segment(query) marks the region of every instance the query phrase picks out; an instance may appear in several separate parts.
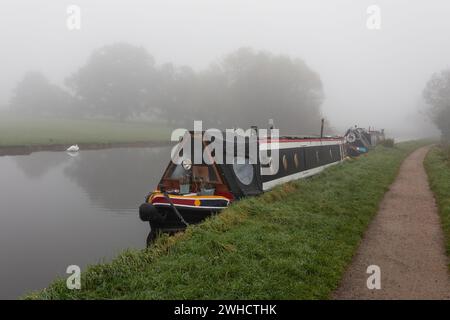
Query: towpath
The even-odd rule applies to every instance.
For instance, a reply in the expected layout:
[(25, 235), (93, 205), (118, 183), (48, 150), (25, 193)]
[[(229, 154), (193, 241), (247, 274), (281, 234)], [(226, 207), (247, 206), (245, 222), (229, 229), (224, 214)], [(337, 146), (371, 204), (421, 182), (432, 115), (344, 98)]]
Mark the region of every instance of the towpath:
[[(444, 249), (444, 238), (437, 209), (433, 195), (429, 187), (426, 173), (423, 165), (423, 161), (430, 147), (423, 147), (412, 153), (402, 164), (398, 176), (382, 200), (378, 213), (370, 225), (351, 264), (343, 277), (340, 287), (334, 293), (332, 298), (337, 299), (450, 299), (450, 281), (447, 267), (448, 261)], [(377, 284), (373, 270), (367, 273), (367, 268), (372, 265), (379, 266), (381, 289), (368, 289), (367, 281), (370, 276), (372, 286)]]

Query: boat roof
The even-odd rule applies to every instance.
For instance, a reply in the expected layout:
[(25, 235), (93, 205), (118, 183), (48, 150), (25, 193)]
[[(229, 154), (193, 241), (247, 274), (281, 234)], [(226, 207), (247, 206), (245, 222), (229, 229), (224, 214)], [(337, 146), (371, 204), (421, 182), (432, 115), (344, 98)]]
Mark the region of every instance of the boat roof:
[[(275, 139), (282, 140), (322, 140), (327, 139), (325, 140), (336, 139), (341, 139), (344, 137), (342, 136), (334, 135), (336, 136), (326, 135), (322, 136), (322, 137), (318, 135), (283, 135), (278, 137)], [(270, 139), (270, 136), (266, 135), (267, 136), (260, 136), (260, 140), (269, 139)], [(200, 131), (197, 132), (191, 131), (188, 132), (192, 135), (201, 133), (200, 132)], [(202, 137), (205, 132), (206, 131), (201, 131)], [(225, 133), (225, 131), (223, 130), (219, 130), (220, 132)], [(225, 135), (223, 140), (226, 140), (226, 135)]]

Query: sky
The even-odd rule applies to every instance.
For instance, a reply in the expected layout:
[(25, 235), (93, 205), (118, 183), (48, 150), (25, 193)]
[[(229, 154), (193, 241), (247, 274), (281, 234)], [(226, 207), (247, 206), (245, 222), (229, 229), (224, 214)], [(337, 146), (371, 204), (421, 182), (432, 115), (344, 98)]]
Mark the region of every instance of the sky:
[[(436, 133), (424, 114), (421, 99), (422, 90), (433, 73), (450, 67), (450, 43), (448, 35), (450, 31), (450, 2), (438, 0), (429, 1), (417, 0), (316, 0), (312, 1), (268, 0), (82, 0), (63, 1), (59, 0), (3, 0), (0, 4), (0, 107), (6, 105), (11, 96), (11, 91), (25, 72), (32, 70), (42, 71), (53, 83), (62, 84), (65, 78), (83, 65), (93, 50), (107, 44), (123, 41), (143, 46), (154, 56), (157, 64), (172, 62), (178, 65), (188, 65), (199, 71), (238, 48), (243, 46), (302, 59), (321, 76), (324, 88), (325, 98), (322, 108), (323, 113), (333, 126), (340, 130), (355, 124), (365, 127), (384, 128), (400, 139), (417, 137)], [(69, 5), (77, 5), (81, 10), (81, 30), (69, 30), (66, 25), (68, 15), (66, 11)], [(380, 10), (380, 29), (367, 28), (368, 8), (375, 4)]]

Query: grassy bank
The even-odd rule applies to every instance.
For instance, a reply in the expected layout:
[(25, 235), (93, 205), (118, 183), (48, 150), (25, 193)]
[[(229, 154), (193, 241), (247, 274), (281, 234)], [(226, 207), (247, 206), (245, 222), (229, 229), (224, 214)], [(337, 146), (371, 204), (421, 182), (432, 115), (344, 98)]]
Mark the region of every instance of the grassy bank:
[(0, 113), (0, 147), (35, 145), (48, 145), (86, 143), (118, 143), (137, 142), (160, 141), (169, 141), (170, 137), (170, 131), (162, 126), (148, 123), (138, 123), (100, 120), (77, 120), (46, 118), (41, 118), (21, 117)]
[(238, 299), (327, 299), (337, 286), (360, 241), (364, 231), (377, 210), (379, 202), (395, 177), (401, 161), (421, 143), (410, 142), (398, 144), (395, 148), (379, 147), (368, 155), (330, 168), (318, 176), (286, 184), (260, 196), (239, 201), (219, 215), (199, 225), (189, 227), (187, 231), (172, 237), (161, 236), (152, 249), (128, 251), (120, 255), (110, 263), (94, 265), (82, 273), (82, 290), (66, 290), (64, 279), (57, 280), (46, 289), (28, 296), (28, 298), (49, 299)]
[(446, 252), (450, 257), (450, 156), (449, 150), (434, 146), (428, 154), (425, 160), (425, 166), (428, 176), (430, 182), (430, 186), (435, 196), (439, 210), (441, 219), (441, 223), (444, 231), (446, 244)]

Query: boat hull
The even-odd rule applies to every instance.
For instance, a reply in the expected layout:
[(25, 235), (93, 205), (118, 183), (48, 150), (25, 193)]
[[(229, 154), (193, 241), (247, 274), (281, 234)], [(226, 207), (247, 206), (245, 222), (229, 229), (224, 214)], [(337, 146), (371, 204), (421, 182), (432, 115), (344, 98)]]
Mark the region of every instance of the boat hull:
[(180, 196), (166, 195), (160, 192), (155, 192), (148, 197), (146, 202), (141, 205), (139, 209), (139, 213), (141, 220), (148, 221), (153, 228), (165, 232), (175, 231), (184, 229), (189, 224), (195, 224), (200, 222), (206, 218), (217, 213), (228, 206), (231, 202), (228, 198), (221, 196)]
[[(151, 216), (146, 212), (149, 204), (142, 204), (140, 211), (141, 219), (149, 222), (152, 229), (170, 233), (183, 230), (187, 227), (181, 220), (171, 207), (166, 206), (164, 207), (153, 207)], [(177, 210), (183, 218), (188, 224), (196, 224), (213, 215), (218, 213), (221, 209), (214, 209), (188, 208), (178, 207)]]

